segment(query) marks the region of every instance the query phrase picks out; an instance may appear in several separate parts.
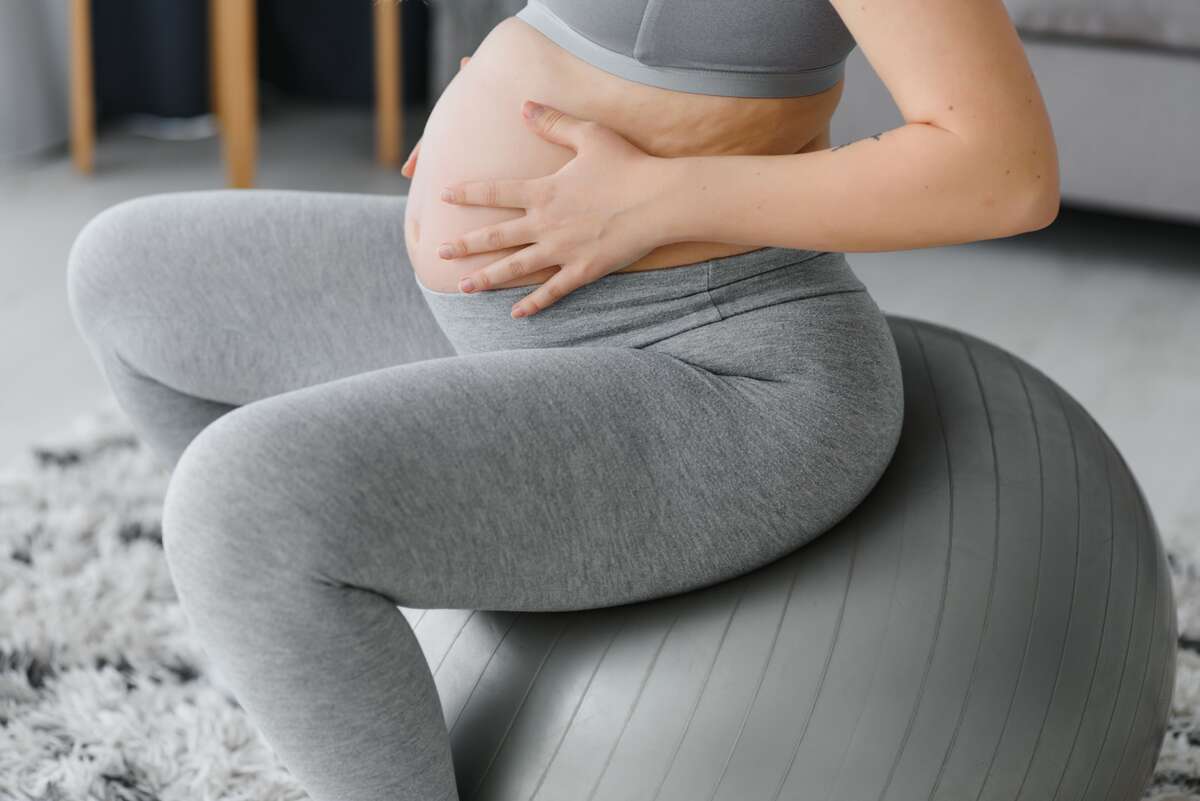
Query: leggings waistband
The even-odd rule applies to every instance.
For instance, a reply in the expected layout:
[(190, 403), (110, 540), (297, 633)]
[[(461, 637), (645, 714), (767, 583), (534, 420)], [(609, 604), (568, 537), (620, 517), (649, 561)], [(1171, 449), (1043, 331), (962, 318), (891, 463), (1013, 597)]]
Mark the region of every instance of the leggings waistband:
[(661, 269), (610, 273), (569, 293), (554, 304), (530, 317), (512, 318), (509, 313), (518, 300), (536, 289), (535, 284), (468, 293), (435, 291), (416, 280), (436, 320), (458, 353), (537, 347), (606, 346), (641, 347), (710, 322), (766, 306), (830, 294), (866, 290), (841, 253), (765, 246), (748, 252)]

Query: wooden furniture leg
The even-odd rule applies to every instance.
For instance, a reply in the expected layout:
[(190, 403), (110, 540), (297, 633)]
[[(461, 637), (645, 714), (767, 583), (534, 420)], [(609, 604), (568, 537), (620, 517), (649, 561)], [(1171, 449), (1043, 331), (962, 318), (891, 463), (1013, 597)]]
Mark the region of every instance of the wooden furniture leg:
[(210, 0), (214, 5), (210, 18), (213, 23), (213, 51), (216, 62), (213, 71), (216, 83), (216, 108), (221, 132), (228, 186), (235, 188), (248, 188), (254, 185), (257, 144), (257, 66), (256, 25), (254, 0)]
[(83, 173), (93, 173), (95, 142), (95, 116), (91, 13), (90, 0), (72, 0), (70, 20), (70, 60), (69, 64), (70, 84), (69, 107), (70, 130), (69, 135), (71, 156), (75, 167)]
[(393, 167), (400, 166), (403, 125), (401, 97), (401, 72), (400, 53), (401, 17), (399, 4), (402, 0), (372, 0), (374, 7), (374, 37), (376, 132), (376, 148), (377, 160), (382, 166)]

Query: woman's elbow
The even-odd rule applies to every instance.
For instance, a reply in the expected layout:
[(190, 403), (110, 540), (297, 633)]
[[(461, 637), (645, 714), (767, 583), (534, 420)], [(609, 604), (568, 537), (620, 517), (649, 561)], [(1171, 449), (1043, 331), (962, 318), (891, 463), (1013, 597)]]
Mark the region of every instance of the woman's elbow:
[[(1033, 188), (1021, 211), (1019, 222), (1021, 233), (1037, 230), (1048, 227), (1058, 216), (1058, 212), (1062, 199), (1058, 191), (1057, 169), (1055, 170), (1054, 179), (1045, 181), (1045, 186), (1037, 186)], [(1039, 177), (1034, 177), (1034, 181), (1048, 179), (1049, 175), (1044, 174)]]
[(1057, 218), (1060, 205), (1060, 187), (1057, 149), (1052, 136), (1046, 135), (997, 134), (993, 132), (986, 140), (968, 139), (973, 145), (967, 152), (968, 163), (973, 166), (972, 193), (976, 198), (982, 197), (982, 206), (991, 211), (991, 236), (1010, 236), (1047, 227)]
[(1060, 208), (1060, 195), (1057, 181), (1053, 181), (1053, 185), (1040, 189), (1032, 193), (1032, 198), (1027, 202), (1021, 224), (1023, 233), (1049, 227), (1057, 218)]
[(1032, 152), (1039, 155), (1033, 163), (1027, 167), (1023, 182), (1025, 192), (1019, 193), (1024, 197), (1018, 204), (1018, 225), (1023, 226), (1021, 231), (1030, 231), (1045, 228), (1054, 222), (1058, 215), (1060, 207), (1060, 176), (1056, 144), (1051, 136), (1037, 149)]
[(1047, 175), (1034, 173), (1020, 186), (1010, 188), (1004, 192), (1004, 202), (1000, 201), (999, 193), (994, 190), (985, 192), (980, 207), (984, 212), (977, 217), (976, 224), (981, 227), (973, 232), (972, 240), (1010, 237), (1045, 228), (1052, 224), (1058, 215), (1060, 200), (1057, 180), (1045, 180)]

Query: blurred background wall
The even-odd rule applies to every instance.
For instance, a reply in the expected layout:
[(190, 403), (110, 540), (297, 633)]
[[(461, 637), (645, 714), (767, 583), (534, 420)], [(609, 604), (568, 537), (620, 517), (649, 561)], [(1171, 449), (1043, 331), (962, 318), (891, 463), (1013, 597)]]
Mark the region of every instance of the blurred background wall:
[(0, 0), (0, 159), (12, 158), (34, 153), (64, 142), (67, 136), (67, 0)]

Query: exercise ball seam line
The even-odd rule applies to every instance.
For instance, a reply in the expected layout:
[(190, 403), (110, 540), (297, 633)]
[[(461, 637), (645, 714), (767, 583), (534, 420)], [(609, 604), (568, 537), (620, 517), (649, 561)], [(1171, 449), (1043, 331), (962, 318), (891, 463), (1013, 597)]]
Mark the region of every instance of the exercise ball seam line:
[(590, 801), (598, 790), (611, 765), (613, 756), (623, 740), (629, 724), (638, 707), (642, 697), (669, 637), (682, 613), (682, 610), (677, 610), (660, 639), (650, 663), (642, 678), (638, 689), (626, 715), (619, 733), (608, 753), (601, 771), (586, 798)]
[[(1174, 583), (1171, 578), (1170, 562), (1170, 552), (1159, 538), (1163, 561), (1166, 565), (1168, 578), (1167, 585), (1169, 618), (1168, 625), (1168, 640), (1170, 644), (1170, 678), (1163, 681), (1170, 690), (1164, 690), (1166, 708), (1156, 751), (1161, 755), (1162, 747), (1170, 727), (1178, 676), (1179, 640), (1178, 609)], [(1151, 778), (1158, 774), (1156, 759)], [(1155, 528), (1157, 537), (1157, 524)]]
[(1073, 625), (1079, 568), (1082, 505), (1079, 478), (1078, 449), (1074, 428), (1062, 399), (1062, 391), (1056, 384), (1052, 384), (1051, 389), (1067, 427), (1072, 452), (1076, 493), (1076, 524), (1073, 573), (1066, 620), (1060, 645), (1060, 653), (1056, 667), (1055, 678), (1049, 697), (1042, 712), (1042, 717), (1031, 754), (1016, 793), (1016, 801), (1020, 799), (1033, 765), (1037, 757), (1048, 718), (1061, 684), (1063, 664), (1065, 660), (1067, 643)]
[(656, 801), (673, 769), (680, 751), (690, 729), (701, 703), (714, 669), (724, 645), (733, 620), (748, 588), (743, 585), (732, 607), (723, 629), (720, 639), (701, 685), (693, 702), (692, 707), (684, 727), (674, 748), (666, 769), (662, 775), (656, 788), (652, 801)]
[[(1155, 549), (1156, 575), (1161, 580), (1156, 584), (1155, 635), (1163, 624), (1157, 622), (1157, 612), (1160, 606), (1166, 605), (1162, 597), (1164, 584), (1169, 584), (1169, 575), (1168, 582), (1162, 582), (1163, 570), (1162, 560), (1159, 554), (1158, 544), (1156, 540)], [(1172, 660), (1164, 656), (1160, 676), (1158, 682), (1159, 686), (1151, 703), (1151, 715), (1155, 712), (1162, 701), (1168, 666)], [(1147, 748), (1144, 755), (1139, 757), (1137, 770), (1130, 772), (1133, 777), (1142, 776), (1148, 768), (1153, 771), (1153, 762), (1150, 766), (1145, 765), (1147, 758), (1153, 759), (1155, 755)], [(1139, 701), (1138, 711), (1135, 717), (1135, 727), (1132, 727), (1130, 737), (1132, 737), (1132, 728), (1136, 728), (1136, 722), (1147, 705)], [(1139, 497), (1139, 506), (1145, 514), (1150, 514), (1144, 499)], [(1140, 792), (1144, 790), (1144, 786), (1133, 788)], [(1154, 649), (1152, 639), (1151, 646), (1151, 653), (1158, 649)]]
[[(452, 724), (448, 729), (448, 735), (452, 736), (454, 731), (466, 710), (469, 706), (472, 699), (489, 667), (513, 628), (518, 618), (517, 614), (512, 614), (508, 625), (483, 666), (470, 691), (467, 695)], [(470, 615), (468, 619), (474, 616)]]
[[(999, 462), (996, 444), (996, 433), (993, 419), (976, 361), (967, 340), (959, 332), (958, 340), (966, 352), (974, 374), (988, 426), (990, 448), (992, 457), (994, 497), (993, 512), (993, 549), (987, 601), (985, 607), (983, 626), (972, 663), (972, 669), (956, 723), (930, 793), (930, 799), (935, 797), (940, 786), (947, 767), (958, 743), (958, 736), (976, 685), (975, 681), (978, 670), (980, 655), (991, 626), (992, 610), (999, 557), (1001, 506), (1000, 502), (1001, 488)], [(889, 787), (900, 758), (899, 753), (887, 778)], [(904, 740), (905, 745), (910, 733), (906, 732)], [(879, 801), (883, 798), (882, 792)]]
[(1151, 752), (1154, 762), (1150, 767), (1148, 779), (1152, 781), (1158, 773), (1158, 763), (1170, 724), (1176, 687), (1178, 652), (1179, 654), (1177, 610), (1173, 585), (1170, 576), (1170, 567), (1166, 560), (1168, 552), (1164, 544), (1162, 547), (1162, 561), (1167, 564), (1167, 580), (1166, 584), (1167, 606), (1169, 618), (1166, 638), (1169, 644), (1169, 656), (1167, 669), (1170, 675), (1162, 678), (1163, 686), (1160, 707), (1166, 706), (1154, 748)]
[[(1124, 655), (1121, 661), (1121, 671), (1118, 677), (1117, 688), (1114, 697), (1101, 746), (1097, 751), (1096, 758), (1090, 773), (1091, 777), (1085, 790), (1085, 797), (1091, 787), (1096, 775), (1096, 768), (1103, 753), (1104, 745), (1107, 744), (1120, 694), (1120, 689), (1124, 684), (1125, 675), (1128, 662), (1129, 646), (1132, 640), (1133, 629), (1140, 598), (1137, 593), (1138, 575), (1141, 568), (1141, 555), (1140, 538), (1138, 538), (1139, 547), (1134, 550), (1137, 556), (1133, 577), (1133, 592), (1135, 596), (1134, 607), (1132, 611), (1124, 647), (1121, 651)], [(1111, 441), (1107, 443), (1106, 449), (1116, 453), (1116, 450)]]
[(735, 753), (744, 733), (749, 718), (756, 704), (777, 646), (778, 641), (786, 616), (794, 595), (794, 591), (802, 566), (797, 566), (793, 573), (787, 594), (777, 623), (772, 641), (765, 660), (753, 695), (745, 710), (739, 729), (726, 757), (723, 768), (707, 801), (715, 799), (724, 780)]
[(432, 675), (436, 678), (441, 668), (459, 640), (464, 631), (476, 614), (478, 610), (471, 610), (464, 620), (462, 624), (458, 629), (442, 656), (437, 665), (432, 671)]
[(847, 569), (845, 585), (843, 589), (843, 595), (831, 641), (822, 670), (820, 680), (814, 690), (813, 696), (800, 733), (787, 767), (776, 788), (772, 801), (778, 800), (793, 767), (805, 737), (822, 690), (840, 635), (849, 591), (861, 538), (861, 531), (855, 528), (855, 537), (850, 562)]
[[(942, 629), (951, 570), (954, 539), (954, 484), (953, 461), (950, 454), (949, 441), (945, 426), (945, 421), (932, 371), (920, 333), (916, 326), (910, 323), (910, 328), (921, 355), (923, 369), (930, 391), (942, 441), (947, 473), (947, 539), (945, 565), (938, 615), (934, 634), (927, 657), (921, 683), (906, 732), (888, 775), (887, 781), (876, 801), (882, 800), (894, 777), (894, 771), (901, 758), (917, 714), (921, 706)], [(943, 755), (943, 767), (946, 762)]]
[[(874, 688), (883, 659), (875, 659), (870, 680), (863, 694), (864, 702), (857, 715), (846, 748), (842, 750), (837, 770), (834, 774), (831, 796), (835, 794), (840, 785), (845, 767), (846, 760), (855, 741), (870, 698), (870, 692)], [(942, 598), (939, 603), (938, 631), (929, 655), (926, 660), (926, 677), (932, 663), (932, 653), (940, 636), (941, 624), (944, 616), (945, 602), (949, 572), (949, 543), (948, 541), (946, 565), (947, 570), (943, 584)], [(892, 578), (892, 583), (888, 603), (888, 622), (890, 622), (899, 580), (900, 557), (904, 554), (902, 539)], [(920, 690), (924, 691), (925, 679)], [(948, 532), (948, 538), (952, 536), (952, 532)]]
[(477, 796), (498, 756), (507, 742), (510, 733), (525, 706), (526, 702), (542, 671), (557, 647), (567, 629), (568, 619), (564, 616), (554, 639), (532, 676), (521, 699), (485, 768), (470, 794), (472, 798)]
[(1107, 638), (1107, 622), (1111, 601), (1116, 535), (1112, 480), (1109, 464), (1110, 457), (1097, 422), (1086, 414), (1080, 416), (1087, 422), (1104, 456), (1105, 484), (1108, 488), (1109, 526), (1109, 534), (1110, 548), (1106, 586), (1106, 598), (1100, 626), (1101, 635), (1095, 652), (1092, 659), (1092, 668), (1087, 691), (1084, 699), (1083, 708), (1076, 726), (1075, 733), (1051, 801), (1058, 801), (1068, 769), (1074, 757), (1086, 711), (1091, 708), (1098, 666)]
[(1002, 747), (1016, 701), (1017, 692), (1024, 674), (1029, 653), (1038, 601), (1041, 595), (1041, 578), (1045, 541), (1045, 497), (1044, 478), (1045, 470), (1043, 458), (1040, 431), (1037, 420), (1037, 414), (1023, 371), (1010, 352), (1005, 351), (1017, 369), (1017, 373), (1030, 415), (1038, 461), (1039, 511), (1039, 544), (1037, 568), (1035, 574), (1035, 591), (1026, 628), (1026, 636), (1021, 658), (1002, 726), (982, 781), (974, 801), (981, 799), (990, 779), (997, 758)]
[(582, 705), (588, 694), (598, 672), (613, 644), (628, 621), (629, 614), (625, 613), (620, 619), (591, 672), (588, 681), (576, 702), (571, 714), (536, 784), (529, 797), (529, 801), (536, 797), (549, 773)]
[(415, 623), (409, 624), (415, 634), (417, 630), (422, 623), (426, 617), (429, 611), (428, 609), (424, 609), (421, 614), (417, 619)]
[[(1161, 579), (1163, 575), (1163, 561), (1159, 553), (1159, 542), (1156, 536), (1154, 542), (1156, 573), (1156, 600), (1153, 629), (1156, 635), (1159, 628), (1158, 615), (1159, 606), (1164, 605), (1159, 603), (1163, 595)], [(1159, 687), (1152, 702), (1152, 713), (1161, 704), (1169, 665), (1174, 657), (1172, 654), (1171, 658), (1164, 656), (1159, 682)], [(1132, 733), (1146, 706), (1141, 701), (1142, 692), (1140, 689), (1138, 695), (1139, 701), (1138, 708), (1135, 714), (1134, 725), (1130, 727), (1130, 734), (1125, 747), (1127, 751), (1129, 742), (1132, 738)], [(1137, 492), (1139, 507), (1142, 511), (1144, 520), (1150, 513), (1145, 498)], [(1135, 776), (1140, 776), (1148, 769), (1142, 765), (1146, 757), (1141, 757), (1139, 761), (1139, 768), (1131, 774)], [(1147, 674), (1150, 660), (1154, 651), (1152, 638), (1149, 648), (1147, 658)], [(1149, 753), (1150, 749), (1146, 749), (1148, 756), (1152, 759), (1156, 755)], [(1145, 787), (1136, 787), (1139, 794), (1144, 791)], [(1122, 764), (1125, 758), (1125, 751), (1122, 757)], [(1148, 767), (1153, 770), (1153, 763)], [(1169, 575), (1166, 584), (1169, 586)], [(1169, 606), (1165, 611), (1170, 612)]]
[[(1177, 657), (1177, 647), (1174, 647), (1164, 660), (1158, 695), (1154, 708), (1156, 712), (1165, 702), (1168, 706), (1166, 715), (1169, 719), (1170, 707), (1174, 693), (1173, 681), (1168, 683), (1168, 675), (1174, 676), (1173, 667), (1174, 661)], [(1165, 728), (1156, 738), (1157, 745), (1152, 749), (1147, 747), (1145, 759), (1151, 763), (1147, 766), (1142, 766), (1134, 775), (1152, 779), (1155, 771), (1162, 742), (1165, 732)], [(1170, 614), (1172, 604), (1167, 600), (1166, 605), (1166, 611)], [(1170, 684), (1171, 688), (1170, 698), (1167, 694), (1167, 689)], [(1144, 793), (1145, 787), (1137, 788)], [(1160, 563), (1160, 573), (1162, 568)], [(1156, 729), (1159, 724), (1155, 724)]]
[[(1084, 798), (1088, 796), (1097, 774), (1096, 770), (1109, 739), (1116, 710), (1120, 699), (1121, 689), (1124, 685), (1129, 659), (1129, 650), (1138, 609), (1141, 605), (1141, 595), (1137, 594), (1138, 578), (1141, 568), (1141, 558), (1142, 554), (1141, 537), (1136, 536), (1138, 547), (1134, 549), (1137, 556), (1133, 576), (1134, 607), (1130, 619), (1121, 661), (1121, 668), (1103, 739), (1098, 749), (1089, 780), (1084, 792)], [(1108, 444), (1119, 460), (1120, 455), (1111, 439)], [(1135, 519), (1134, 526), (1140, 530), (1140, 526)], [(1126, 470), (1126, 484), (1129, 483)]]
[[(1144, 706), (1141, 701), (1144, 690), (1149, 673), (1149, 667), (1152, 657), (1153, 633), (1148, 641), (1142, 675), (1138, 683), (1138, 689), (1134, 697), (1137, 701), (1131, 724), (1128, 728), (1126, 738), (1121, 751), (1121, 755), (1117, 763), (1117, 770), (1110, 781), (1109, 787), (1105, 794), (1104, 799), (1108, 800), (1117, 784), (1117, 779), (1126, 760), (1133, 730), (1137, 728), (1137, 724)], [(1155, 559), (1155, 578), (1153, 594), (1156, 598), (1151, 618), (1151, 632), (1156, 628), (1158, 617), (1158, 607), (1157, 596), (1159, 591), (1160, 567)], [(1143, 507), (1139, 501), (1139, 508)]]

